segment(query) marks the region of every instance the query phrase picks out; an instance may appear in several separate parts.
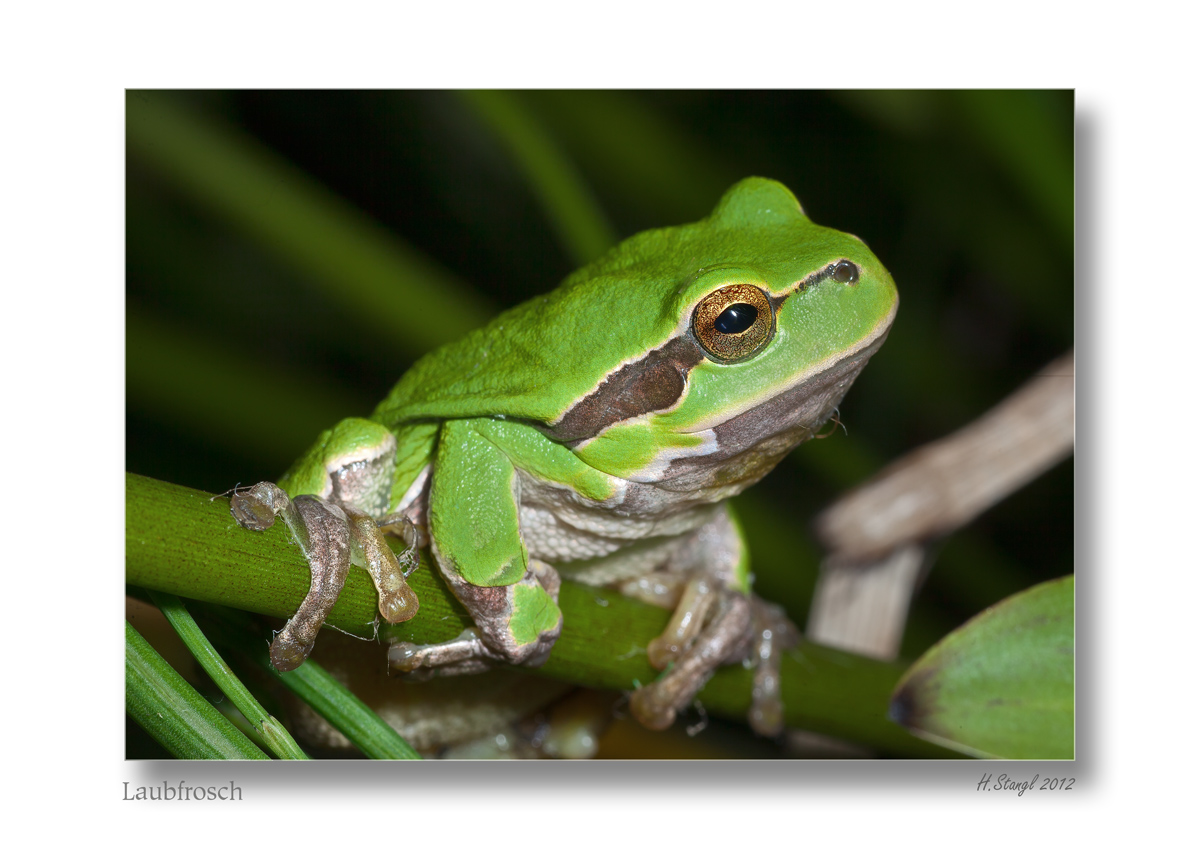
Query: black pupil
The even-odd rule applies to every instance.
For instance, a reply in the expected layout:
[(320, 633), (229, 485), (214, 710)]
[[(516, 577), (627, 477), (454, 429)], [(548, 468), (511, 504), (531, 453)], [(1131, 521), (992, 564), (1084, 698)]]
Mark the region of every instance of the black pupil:
[(713, 325), (716, 330), (725, 334), (741, 333), (753, 325), (758, 316), (758, 309), (751, 304), (739, 303), (728, 307), (718, 316)]

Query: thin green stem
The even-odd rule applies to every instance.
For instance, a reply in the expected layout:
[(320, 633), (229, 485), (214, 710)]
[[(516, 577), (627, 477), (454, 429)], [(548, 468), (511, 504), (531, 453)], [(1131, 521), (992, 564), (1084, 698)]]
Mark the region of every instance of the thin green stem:
[(198, 613), (219, 634), (222, 645), (237, 653), (274, 677), (325, 719), (369, 758), (417, 760), (422, 758), (410, 744), (317, 662), (310, 659), (293, 672), (279, 673), (271, 665), (266, 647), (271, 635), (258, 622), (243, 612), (223, 607), (202, 604)]
[(307, 759), (307, 756), (279, 721), (268, 713), (251, 694), (216, 650), (188, 611), (183, 601), (175, 595), (149, 590), (150, 596), (196, 659), (218, 687), (250, 723), (255, 726), (265, 742), (278, 757), (285, 759)]

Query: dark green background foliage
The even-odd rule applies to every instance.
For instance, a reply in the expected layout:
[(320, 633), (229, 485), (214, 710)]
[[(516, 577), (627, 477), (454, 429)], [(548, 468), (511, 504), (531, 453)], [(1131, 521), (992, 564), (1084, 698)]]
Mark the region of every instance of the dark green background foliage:
[[(164, 142), (139, 130), (139, 111), (170, 107), (205, 131), (215, 130), (316, 192), (328, 210), (386, 240), (397, 240), (431, 263), (396, 286), (463, 287), (440, 305), (409, 301), (429, 339), (443, 337), (556, 285), (590, 251), (588, 245), (569, 247), (498, 127), (497, 102), (537, 131), (591, 195), (615, 237), (704, 217), (727, 186), (747, 175), (770, 176), (790, 186), (814, 221), (862, 236), (892, 272), (902, 297), (892, 335), (840, 407), (846, 433), (810, 443), (741, 500), (762, 594), (785, 604), (798, 622), (805, 621), (819, 554), (806, 523), (823, 505), (903, 453), (969, 423), (1073, 344), (1073, 95), (1069, 92), (688, 92), (519, 92), (496, 99), (443, 92), (131, 92), (128, 101), (127, 242), (128, 470), (211, 491), (278, 476), (321, 428), (346, 415), (367, 414), (427, 344), (422, 338), (366, 321), (319, 283), (322, 274), (272, 236), (264, 218), (290, 228), (288, 205), (256, 204), (250, 220), (213, 201), (207, 189), (220, 181), (199, 161), (188, 179), (163, 164)], [(910, 658), (978, 611), (1009, 594), (1073, 570), (1073, 475), (1065, 462), (946, 542), (916, 603), (904, 650)]]

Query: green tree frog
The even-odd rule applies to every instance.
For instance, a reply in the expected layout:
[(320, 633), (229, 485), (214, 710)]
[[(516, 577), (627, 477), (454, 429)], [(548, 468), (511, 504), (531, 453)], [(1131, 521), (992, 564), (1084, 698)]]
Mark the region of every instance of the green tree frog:
[(382, 617), (394, 623), (416, 615), (418, 603), (382, 533), (399, 531), (413, 544), (429, 545), (440, 573), (476, 624), (456, 638), (438, 645), (395, 644), (388, 651), (392, 670), (409, 675), (474, 673), (500, 663), (534, 667), (545, 661), (563, 625), (557, 602), (560, 577), (609, 588), (676, 611), (666, 631), (648, 647), (650, 661), (666, 673), (631, 696), (631, 712), (649, 728), (668, 727), (719, 665), (740, 661), (758, 666), (751, 724), (763, 734), (779, 730), (782, 713), (775, 678), (780, 651), (796, 638), (781, 610), (753, 596), (745, 542), (725, 501), (762, 478), (792, 447), (816, 434), (887, 334), (899, 303), (892, 278), (860, 239), (812, 223), (789, 190), (771, 179), (747, 178), (729, 189), (710, 216), (693, 224), (649, 231), (629, 238), (549, 292), (504, 313), (487, 326), (425, 356), (405, 374), (369, 419), (347, 419), (326, 432), (276, 485), (264, 483), (234, 497), (233, 513), (245, 527), (264, 528), (282, 514), (305, 551), (313, 576), (308, 597), (271, 644), (272, 663), (283, 671), (304, 662), (353, 562), (372, 572)]

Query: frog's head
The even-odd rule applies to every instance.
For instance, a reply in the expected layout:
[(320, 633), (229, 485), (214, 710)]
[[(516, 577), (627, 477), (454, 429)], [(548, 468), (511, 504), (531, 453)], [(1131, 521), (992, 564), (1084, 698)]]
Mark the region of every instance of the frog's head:
[(795, 445), (812, 436), (828, 419), (858, 373), (884, 341), (897, 309), (897, 293), (889, 273), (859, 238), (813, 224), (788, 189), (773, 181), (752, 177), (730, 188), (710, 217), (695, 224), (641, 234), (617, 247), (580, 285), (605, 287), (615, 303), (655, 314), (644, 319), (641, 347), (634, 338), (624, 343), (626, 354), (599, 382), (550, 425), (550, 433), (573, 446), (590, 465), (621, 477), (674, 488), (738, 490), (756, 481)]

